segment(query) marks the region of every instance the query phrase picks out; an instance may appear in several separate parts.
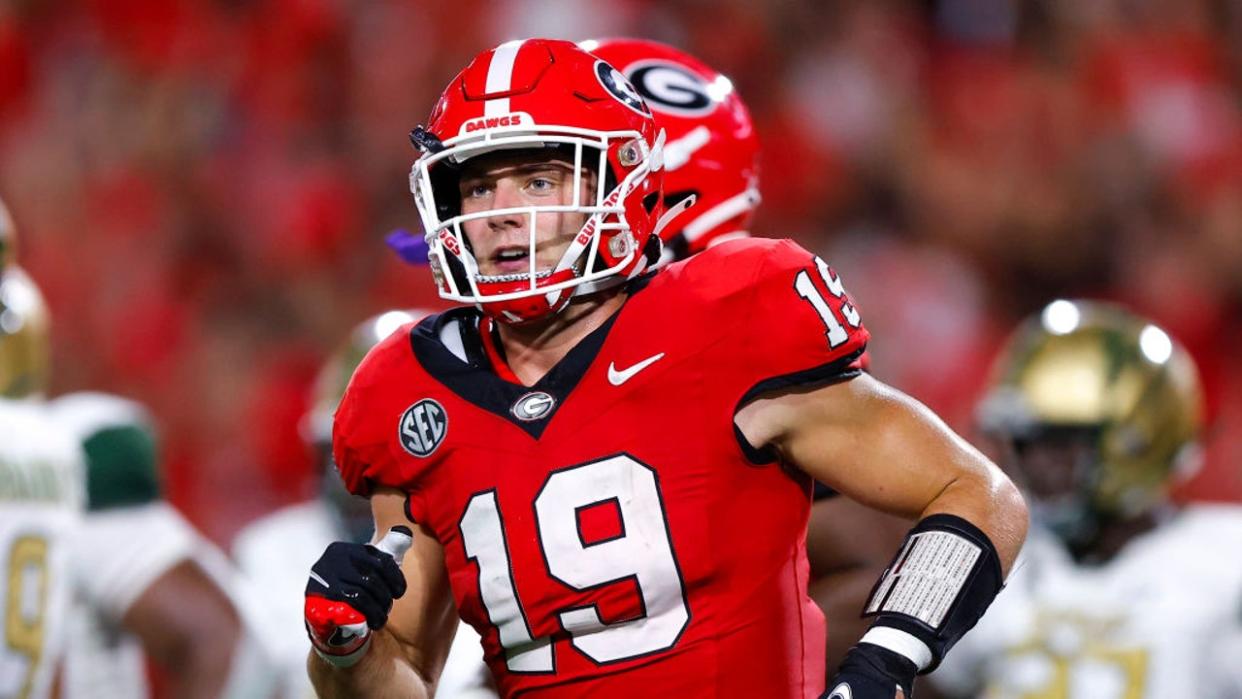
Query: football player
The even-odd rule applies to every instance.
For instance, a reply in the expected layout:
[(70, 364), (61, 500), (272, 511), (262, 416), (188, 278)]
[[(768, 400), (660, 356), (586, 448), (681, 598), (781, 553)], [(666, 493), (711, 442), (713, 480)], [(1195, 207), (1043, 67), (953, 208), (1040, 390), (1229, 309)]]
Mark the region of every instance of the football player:
[[(661, 234), (664, 244), (663, 260), (680, 260), (721, 242), (749, 236), (752, 219), (759, 202), (759, 142), (746, 104), (726, 77), (680, 49), (649, 40), (618, 38), (580, 42), (580, 46), (618, 69), (644, 99), (666, 135), (664, 173), (664, 201), (669, 207), (693, 195), (697, 204), (667, 225)], [(807, 551), (811, 577), (810, 594), (833, 624), (828, 634), (826, 667), (836, 668), (852, 644), (865, 630), (869, 621), (858, 613), (894, 548), (910, 525), (906, 521), (840, 497), (817, 482), (808, 526)]]
[(726, 77), (683, 51), (654, 41), (618, 38), (582, 41), (579, 46), (615, 67), (629, 82), (650, 108), (659, 128), (665, 131), (663, 194), (665, 206), (670, 208), (693, 196), (696, 204), (662, 230), (663, 262), (684, 259), (717, 243), (748, 236), (755, 210), (761, 200), (759, 188), (759, 141), (747, 106)]
[(174, 697), (264, 697), (276, 679), (258, 631), (257, 613), (238, 586), (237, 573), (225, 556), (161, 497), (154, 426), (150, 414), (136, 402), (110, 394), (82, 392), (56, 398), (48, 406), (61, 431), (79, 441), (86, 455), (86, 518), (74, 538), (72, 561), (76, 600), (66, 654), (63, 696), (97, 699), (149, 697), (146, 660), (153, 661)]
[[(305, 586), (305, 572), (329, 543), (340, 540), (364, 543), (371, 539), (373, 527), (369, 502), (346, 491), (332, 463), (331, 446), (332, 419), (349, 379), (366, 352), (401, 326), (432, 314), (423, 310), (391, 310), (366, 319), (352, 331), (348, 340), (325, 362), (316, 379), (311, 408), (301, 426), (302, 435), (315, 456), (319, 469), (320, 487), (316, 498), (282, 508), (247, 525), (236, 537), (233, 548), (235, 559), (268, 610), (273, 645), (283, 669), (281, 697), (301, 699), (315, 696), (306, 671), (306, 659), (310, 646), (302, 625), (302, 604), (300, 593)], [(459, 630), (436, 692), (441, 699), (487, 699), (496, 697), (489, 670), (483, 665), (477, 635), (468, 627)]]
[(1166, 495), (1170, 484), (1194, 469), (1202, 427), (1201, 387), (1194, 363), (1183, 347), (1156, 325), (1117, 307), (1094, 302), (1057, 300), (1021, 325), (996, 363), (993, 388), (979, 410), (983, 428), (999, 438), (1008, 453), (1007, 466), (1028, 495), (1034, 526), (1005, 593), (931, 680), (944, 695), (964, 697), (1098, 699), (1154, 697), (1242, 697), (1242, 675), (1236, 654), (1242, 629), (1242, 508), (1226, 504), (1174, 507)]
[(375, 347), (356, 371), (335, 418), (333, 456), (350, 491), (370, 496), (378, 540), (373, 546), (333, 542), (311, 569), (304, 612), (314, 651), (308, 662), (312, 680), (323, 696), (431, 695), (452, 635), (455, 611), (483, 635), (486, 658), (504, 695), (627, 697), (650, 688), (686, 696), (813, 697), (823, 691), (823, 617), (807, 595), (804, 537), (812, 476), (866, 504), (920, 519), (870, 603), (874, 623), (831, 681), (832, 694), (859, 698), (907, 696), (918, 672), (931, 670), (992, 601), (1024, 537), (1027, 513), (1019, 492), (1003, 474), (916, 402), (858, 371), (868, 335), (834, 271), (790, 241), (737, 239), (647, 275), (660, 255), (659, 228), (686, 203), (662, 213), (663, 139), (644, 100), (614, 67), (565, 41), (512, 41), (481, 54), (454, 79), (413, 141), (422, 153), (411, 172), (411, 187), (427, 233), (433, 277), (443, 298), (471, 304), (403, 328)]
[(68, 565), (72, 539), (80, 530), (83, 462), (80, 447), (50, 421), (38, 396), (45, 390), (48, 364), (47, 312), (38, 288), (14, 261), (15, 232), (7, 211), (0, 201), (0, 612), (3, 616), (4, 635), (0, 640), (0, 696), (42, 699), (51, 695), (65, 639), (71, 586)]

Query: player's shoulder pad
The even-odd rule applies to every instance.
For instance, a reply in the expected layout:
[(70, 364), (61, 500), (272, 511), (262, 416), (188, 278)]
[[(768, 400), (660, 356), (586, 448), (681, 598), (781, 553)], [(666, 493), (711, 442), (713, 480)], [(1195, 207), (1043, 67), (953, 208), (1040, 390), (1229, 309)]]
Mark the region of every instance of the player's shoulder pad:
[(409, 361), (412, 356), (411, 349), (411, 334), (417, 326), (424, 322), (434, 321), (438, 316), (431, 316), (421, 321), (411, 322), (401, 326), (375, 345), (366, 353), (351, 377), (346, 392), (356, 388), (362, 389), (374, 387), (376, 384), (383, 383), (392, 370)]
[(162, 496), (158, 470), (158, 448), (154, 421), (146, 408), (137, 402), (117, 395), (95, 392), (78, 392), (59, 397), (49, 404), (50, 412), (59, 427), (69, 432), (82, 445), (86, 461), (87, 510), (98, 510), (141, 505), (160, 500)]
[[(78, 510), (82, 491), (83, 457), (82, 450), (76, 439), (67, 433), (53, 418), (44, 402), (36, 398), (12, 399), (0, 397), (0, 501), (32, 500), (70, 504)], [(0, 522), (3, 518), (4, 506), (0, 506)]]
[[(728, 308), (718, 305), (713, 309), (716, 316), (736, 319), (731, 346), (741, 359), (737, 372), (750, 386), (737, 404), (741, 406), (766, 392), (798, 386), (822, 385), (852, 378), (861, 370), (860, 360), (870, 336), (840, 277), (821, 259), (793, 241), (755, 238), (719, 244), (726, 283), (734, 288)], [(715, 247), (699, 255), (711, 254)]]
[(693, 294), (695, 303), (741, 302), (753, 295), (756, 285), (785, 271), (792, 271), (810, 264), (815, 257), (792, 240), (753, 237), (730, 240), (713, 246), (685, 260), (670, 265), (663, 270), (661, 275), (668, 284)]
[[(861, 319), (840, 278), (827, 262), (790, 239), (743, 238), (724, 242), (666, 269), (667, 285), (693, 295), (688, 301), (712, 315), (743, 318), (761, 335), (772, 326), (803, 325), (828, 333), (831, 349), (851, 341), (845, 349), (865, 346), (869, 333), (862, 328)], [(791, 308), (796, 308), (795, 317), (788, 317)], [(816, 316), (822, 319), (823, 327), (816, 325)], [(791, 335), (799, 335), (799, 329), (794, 329)]]

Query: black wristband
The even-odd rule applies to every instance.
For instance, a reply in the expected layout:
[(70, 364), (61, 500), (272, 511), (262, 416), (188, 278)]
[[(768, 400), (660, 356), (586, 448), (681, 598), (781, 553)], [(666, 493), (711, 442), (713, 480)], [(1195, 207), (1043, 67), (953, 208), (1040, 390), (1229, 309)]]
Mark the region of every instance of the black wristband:
[(935, 669), (949, 650), (979, 619), (1003, 586), (999, 557), (993, 544), (981, 530), (961, 517), (947, 514), (936, 514), (923, 519), (910, 531), (901, 549), (877, 584), (864, 611), (864, 616), (875, 616), (874, 627), (887, 627), (908, 634), (924, 645), (930, 653), (930, 661), (919, 671), (924, 674)]

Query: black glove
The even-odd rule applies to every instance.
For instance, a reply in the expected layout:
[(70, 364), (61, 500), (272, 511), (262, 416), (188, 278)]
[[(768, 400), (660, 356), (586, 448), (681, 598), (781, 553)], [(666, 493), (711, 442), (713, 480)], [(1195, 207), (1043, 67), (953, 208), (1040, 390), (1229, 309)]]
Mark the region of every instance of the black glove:
[(372, 630), (381, 628), (386, 622), (394, 599), (403, 596), (407, 586), (398, 562), (412, 543), (412, 534), (408, 528), (399, 526), (392, 529), (377, 546), (340, 542), (330, 544), (311, 570), (305, 594), (305, 624), (313, 646), (329, 662), (342, 665), (353, 664), (364, 652)]
[(899, 688), (906, 699), (911, 699), (914, 682), (918, 669), (914, 662), (901, 655), (882, 647), (868, 643), (861, 643), (851, 648), (834, 677), (828, 682), (828, 689), (821, 699), (894, 699)]

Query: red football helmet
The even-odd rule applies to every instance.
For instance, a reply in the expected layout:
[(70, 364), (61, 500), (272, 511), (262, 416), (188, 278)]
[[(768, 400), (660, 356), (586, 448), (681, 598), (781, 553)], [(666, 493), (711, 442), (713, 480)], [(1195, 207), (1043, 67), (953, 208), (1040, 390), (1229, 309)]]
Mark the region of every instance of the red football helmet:
[[(477, 56), (446, 88), (425, 126), (415, 129), (410, 137), (422, 154), (411, 169), (410, 185), (424, 225), (430, 263), (441, 298), (474, 304), (500, 321), (518, 323), (541, 318), (564, 308), (572, 296), (601, 290), (638, 275), (659, 258), (659, 238), (653, 236), (661, 209), (662, 140), (647, 105), (616, 69), (568, 41), (533, 39), (508, 42)], [(570, 205), (517, 207), (462, 214), (458, 183), (460, 167), (468, 158), (500, 149), (557, 149), (573, 166), (574, 198)], [(500, 215), (527, 216), (530, 245), (528, 270), (522, 273), (482, 275), (462, 226), (463, 222)], [(538, 213), (586, 213), (586, 221), (554, 269), (536, 269)], [(585, 206), (579, 190), (584, 172), (594, 171), (596, 185)]]
[(722, 240), (746, 235), (755, 209), (759, 203), (758, 176), (759, 143), (748, 109), (726, 77), (684, 52), (661, 43), (634, 39), (606, 39), (581, 42), (580, 46), (615, 66), (630, 82), (655, 113), (657, 124), (666, 131), (664, 190), (665, 204), (670, 207), (693, 193), (697, 199), (694, 207), (661, 232), (668, 253), (682, 259)]

